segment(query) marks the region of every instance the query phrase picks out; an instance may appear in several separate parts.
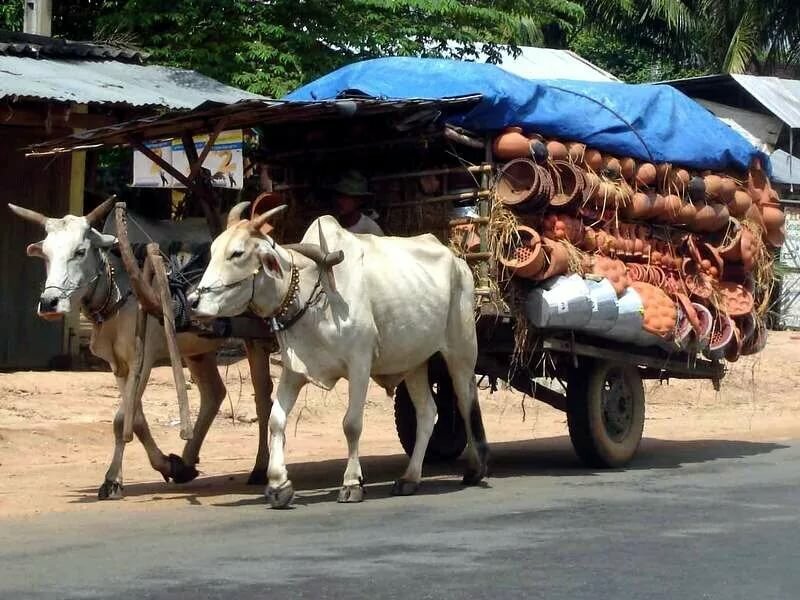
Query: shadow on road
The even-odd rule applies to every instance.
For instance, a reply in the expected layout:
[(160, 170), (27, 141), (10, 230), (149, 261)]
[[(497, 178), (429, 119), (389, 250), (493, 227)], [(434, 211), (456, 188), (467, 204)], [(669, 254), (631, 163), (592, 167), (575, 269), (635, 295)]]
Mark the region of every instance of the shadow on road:
[[(491, 444), (490, 479), (530, 475), (570, 477), (602, 474), (602, 470), (586, 469), (574, 454), (568, 436)], [(694, 440), (678, 441), (649, 438), (644, 440), (636, 458), (625, 470), (678, 469), (685, 465), (765, 454), (787, 447), (776, 443), (729, 440)], [(246, 485), (249, 473), (201, 477), (186, 485), (166, 484), (160, 481), (126, 484), (124, 491), (126, 497), (152, 496), (151, 501), (182, 499), (189, 504), (201, 504), (198, 499), (239, 495), (247, 497), (228, 501), (222, 498), (213, 506), (240, 506), (263, 503), (263, 485)], [(335, 502), (346, 463), (345, 459), (336, 459), (292, 464), (288, 467), (297, 495), (296, 504), (307, 505), (323, 502)], [(403, 473), (409, 459), (404, 455), (362, 457), (362, 468), (369, 483), (366, 496), (370, 499), (389, 497), (392, 481)], [(460, 482), (463, 460), (451, 463), (428, 465), (418, 495), (454, 493), (464, 489)], [(96, 502), (96, 489), (76, 489), (72, 503)]]

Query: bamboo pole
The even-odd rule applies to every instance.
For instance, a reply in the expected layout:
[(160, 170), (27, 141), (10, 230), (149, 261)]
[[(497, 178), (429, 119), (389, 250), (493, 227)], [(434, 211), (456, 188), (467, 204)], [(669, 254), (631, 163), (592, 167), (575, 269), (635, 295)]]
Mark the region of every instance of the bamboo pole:
[(169, 286), (163, 259), (160, 253), (160, 249), (158, 243), (149, 243), (147, 247), (147, 254), (152, 266), (157, 289), (160, 297), (163, 316), (163, 325), (169, 353), (178, 402), (181, 428), (180, 437), (185, 440), (190, 440), (193, 436), (193, 428), (189, 411), (188, 396), (181, 357), (176, 338), (175, 320)]

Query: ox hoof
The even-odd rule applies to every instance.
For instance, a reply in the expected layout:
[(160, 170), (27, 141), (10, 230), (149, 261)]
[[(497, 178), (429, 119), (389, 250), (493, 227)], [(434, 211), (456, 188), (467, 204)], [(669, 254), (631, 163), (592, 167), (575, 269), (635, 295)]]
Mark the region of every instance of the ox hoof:
[(358, 484), (341, 486), (337, 501), (340, 503), (357, 503), (363, 501), (365, 494), (365, 489), (362, 482)]
[(266, 469), (254, 469), (251, 473), (247, 481), (247, 485), (266, 485), (268, 481), (266, 473)]
[(294, 490), (290, 480), (286, 480), (283, 484), (276, 488), (268, 486), (266, 490), (266, 498), (273, 509), (284, 509), (289, 507), (294, 497)]
[(415, 494), (419, 487), (419, 483), (417, 482), (400, 479), (394, 482), (391, 490), (391, 494), (397, 496), (407, 496)]
[(462, 484), (466, 486), (475, 486), (480, 484), (482, 480), (486, 477), (487, 473), (487, 468), (484, 464), (480, 469), (468, 468), (465, 472), (462, 480)]
[(178, 484), (182, 484), (187, 483), (195, 479), (199, 473), (196, 468), (185, 464), (182, 458), (174, 454), (170, 454), (168, 457), (170, 473), (170, 476), (173, 481)]
[(98, 490), (98, 500), (118, 500), (123, 498), (123, 487), (121, 482), (105, 480)]

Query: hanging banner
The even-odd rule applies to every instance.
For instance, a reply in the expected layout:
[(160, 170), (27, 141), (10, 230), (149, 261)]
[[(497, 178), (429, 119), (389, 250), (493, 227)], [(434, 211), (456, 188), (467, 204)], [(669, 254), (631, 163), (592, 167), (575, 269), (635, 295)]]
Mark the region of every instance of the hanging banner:
[[(135, 151), (133, 159), (133, 179), (132, 186), (137, 187), (173, 187), (174, 183), (173, 177), (139, 151)], [(144, 145), (168, 163), (172, 163), (172, 140), (162, 140), (164, 141), (149, 142)]]
[[(212, 186), (235, 189), (241, 189), (244, 175), (243, 160), (243, 135), (241, 130), (223, 132), (219, 135), (202, 166), (210, 171)], [(172, 140), (172, 164), (180, 172), (188, 175), (190, 170), (189, 163), (181, 140)], [(202, 152), (208, 140), (208, 135), (193, 137), (198, 155)], [(176, 181), (174, 187), (183, 187), (180, 182)]]
[[(210, 171), (212, 186), (233, 189), (242, 189), (244, 173), (243, 146), (243, 134), (241, 130), (220, 132), (202, 166)], [(133, 187), (153, 187), (184, 188), (184, 186), (139, 151), (134, 151)], [(190, 171), (189, 163), (181, 141), (175, 139), (145, 143), (152, 150), (181, 173), (188, 175)], [(202, 152), (208, 140), (209, 135), (201, 135), (193, 138), (198, 155)]]

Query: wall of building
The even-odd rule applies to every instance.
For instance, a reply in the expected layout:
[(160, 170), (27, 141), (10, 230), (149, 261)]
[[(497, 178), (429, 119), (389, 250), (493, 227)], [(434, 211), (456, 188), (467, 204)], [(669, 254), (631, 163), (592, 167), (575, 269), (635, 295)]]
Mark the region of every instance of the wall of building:
[(62, 354), (64, 324), (43, 321), (36, 316), (35, 308), (45, 276), (45, 266), (41, 259), (27, 257), (25, 249), (28, 244), (42, 239), (44, 235), (42, 228), (15, 217), (5, 205), (8, 201), (49, 215), (60, 216), (67, 213), (69, 208), (71, 160), (69, 156), (43, 159), (26, 159), (21, 149), (30, 144), (67, 133), (51, 131), (48, 136), (43, 128), (10, 126), (0, 126), (0, 185), (2, 190), (0, 212), (0, 369), (35, 369), (52, 367), (54, 358)]

